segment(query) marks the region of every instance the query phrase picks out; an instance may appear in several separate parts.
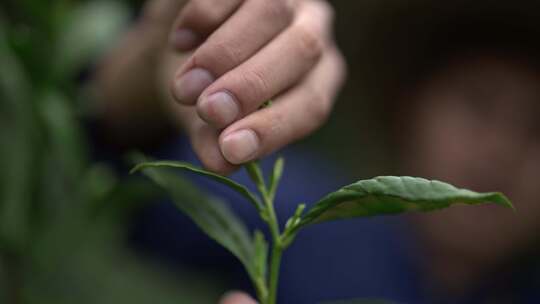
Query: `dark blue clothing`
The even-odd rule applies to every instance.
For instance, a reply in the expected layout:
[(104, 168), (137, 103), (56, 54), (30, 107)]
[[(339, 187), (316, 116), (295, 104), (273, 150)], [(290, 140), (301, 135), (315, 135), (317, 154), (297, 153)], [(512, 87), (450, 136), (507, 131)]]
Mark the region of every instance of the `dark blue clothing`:
[[(469, 296), (465, 299), (436, 298), (424, 289), (419, 269), (422, 259), (405, 221), (400, 216), (332, 222), (311, 227), (300, 233), (295, 243), (285, 254), (282, 266), (279, 299), (279, 303), (311, 304), (329, 300), (359, 298), (379, 298), (392, 300), (401, 303), (419, 304), (438, 303), (487, 303), (483, 292)], [(135, 233), (137, 242), (172, 261), (194, 269), (225, 276), (230, 282), (230, 288), (249, 290), (250, 285), (239, 262), (223, 249), (208, 238), (184, 215), (179, 212), (171, 203), (164, 202), (147, 210), (138, 223)], [(290, 149), (281, 153), (287, 160), (286, 170), (276, 202), (277, 213), (281, 220), (290, 217), (299, 203), (313, 203), (328, 193), (352, 182), (351, 178), (334, 169), (332, 163), (298, 149)], [(251, 229), (264, 227), (253, 207), (242, 198), (225, 187), (199, 177), (193, 177), (193, 181), (201, 188), (216, 196), (224, 198)], [(181, 140), (154, 156), (163, 159), (176, 159), (197, 163), (196, 157), (185, 142)], [(523, 280), (513, 282), (512, 292), (519, 292), (519, 303), (539, 303), (533, 299), (540, 299), (534, 284), (525, 284)], [(242, 184), (250, 184), (247, 174), (241, 171), (231, 177)], [(275, 159), (268, 159), (263, 164), (268, 173)], [(492, 291), (494, 286), (486, 285), (483, 290)]]

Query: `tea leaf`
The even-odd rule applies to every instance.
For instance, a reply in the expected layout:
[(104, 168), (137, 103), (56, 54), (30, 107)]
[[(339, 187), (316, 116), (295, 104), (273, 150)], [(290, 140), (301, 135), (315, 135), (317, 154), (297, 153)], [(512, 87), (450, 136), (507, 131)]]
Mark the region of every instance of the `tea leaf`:
[(247, 172), (249, 176), (254, 183), (261, 194), (266, 194), (266, 184), (262, 171), (258, 162), (256, 160), (245, 165), (245, 169)]
[(149, 162), (138, 164), (132, 171), (132, 173), (138, 171), (148, 168), (153, 168), (166, 167), (175, 169), (179, 169), (198, 174), (209, 178), (217, 182), (227, 186), (237, 192), (243, 196), (259, 210), (261, 209), (261, 204), (259, 199), (251, 192), (244, 186), (230, 179), (220, 175), (198, 168), (190, 164), (182, 162), (172, 161), (157, 161), (155, 162)]
[(261, 297), (265, 297), (267, 292), (266, 287), (267, 268), (268, 262), (268, 258), (269, 246), (267, 242), (263, 233), (257, 230), (254, 235), (254, 241), (253, 239), (254, 247), (254, 258), (252, 262), (257, 280), (255, 282), (256, 288)]
[(36, 140), (40, 131), (37, 125), (31, 108), (32, 94), (30, 79), (18, 57), (9, 44), (7, 34), (4, 30), (4, 19), (0, 17), (0, 74), (0, 166), (2, 170), (0, 177), (0, 247), (20, 248), (26, 240), (29, 230), (29, 220), (28, 211), (31, 207), (32, 201), (30, 189), (32, 185), (33, 170), (36, 160), (36, 156), (34, 152)]
[(438, 181), (432, 181), (421, 178), (387, 176), (389, 177), (379, 177), (369, 180), (364, 180), (345, 187), (336, 192), (330, 194), (317, 203), (304, 217), (298, 226), (304, 226), (310, 224), (334, 220), (358, 217), (366, 217), (393, 214), (397, 214), (414, 211), (425, 212), (446, 208), (454, 204), (461, 203), (469, 205), (475, 205), (490, 202), (513, 209), (511, 202), (502, 193), (479, 193), (464, 189), (459, 189), (449, 184)]
[[(263, 245), (264, 240), (259, 236), (255, 238), (255, 242), (253, 242), (246, 228), (241, 221), (224, 203), (215, 199), (206, 196), (201, 193), (190, 183), (180, 176), (172, 172), (171, 168), (179, 167), (184, 168), (181, 164), (169, 165), (156, 163), (150, 164), (149, 163), (138, 166), (135, 170), (140, 170), (157, 184), (169, 193), (177, 207), (188, 216), (210, 237), (227, 249), (241, 261), (254, 282), (258, 279), (258, 274), (261, 270), (254, 263), (256, 255), (261, 255), (260, 249)], [(196, 170), (192, 168), (189, 170)]]
[(269, 194), (272, 201), (275, 197), (279, 184), (280, 181), (283, 174), (285, 162), (283, 158), (280, 158), (275, 162), (272, 174), (270, 177), (269, 186)]

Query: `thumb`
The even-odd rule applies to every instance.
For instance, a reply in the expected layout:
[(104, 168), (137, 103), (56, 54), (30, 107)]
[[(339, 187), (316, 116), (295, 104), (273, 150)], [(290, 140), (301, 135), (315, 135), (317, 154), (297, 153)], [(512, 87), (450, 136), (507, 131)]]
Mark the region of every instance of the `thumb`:
[(244, 293), (240, 292), (229, 292), (223, 296), (219, 303), (222, 304), (257, 304), (257, 302), (251, 298), (251, 297)]

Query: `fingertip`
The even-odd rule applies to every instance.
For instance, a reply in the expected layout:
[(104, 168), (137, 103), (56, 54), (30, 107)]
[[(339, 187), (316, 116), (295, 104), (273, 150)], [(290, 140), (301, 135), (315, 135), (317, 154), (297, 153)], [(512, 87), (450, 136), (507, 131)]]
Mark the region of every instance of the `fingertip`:
[(229, 292), (224, 295), (221, 299), (219, 303), (222, 304), (256, 304), (256, 303), (252, 298), (245, 294), (241, 292)]
[(203, 93), (197, 104), (197, 112), (201, 118), (208, 123), (220, 129), (224, 128), (236, 121), (240, 114), (240, 108), (237, 101), (235, 99), (230, 93), (222, 91), (206, 96)]
[(192, 143), (193, 148), (204, 168), (209, 171), (223, 175), (228, 175), (236, 170), (238, 168), (226, 160), (222, 154), (218, 144), (218, 137), (219, 135), (217, 130), (210, 126), (201, 122), (201, 126), (196, 129), (191, 135)]
[(241, 130), (235, 131), (220, 137), (220, 149), (225, 159), (232, 164), (239, 165), (246, 163), (256, 158), (260, 151), (260, 147), (261, 145), (259, 137), (252, 129), (243, 129)]
[(182, 104), (189, 105), (194, 105), (202, 92), (215, 81), (214, 76), (208, 71), (204, 69), (200, 68), (195, 68), (187, 72), (176, 77), (173, 81), (171, 86), (172, 94), (175, 100)]
[(223, 176), (227, 176), (238, 170), (238, 166), (231, 164), (224, 159), (223, 156), (218, 156), (212, 157), (204, 156), (200, 158), (204, 168), (204, 169), (215, 173)]

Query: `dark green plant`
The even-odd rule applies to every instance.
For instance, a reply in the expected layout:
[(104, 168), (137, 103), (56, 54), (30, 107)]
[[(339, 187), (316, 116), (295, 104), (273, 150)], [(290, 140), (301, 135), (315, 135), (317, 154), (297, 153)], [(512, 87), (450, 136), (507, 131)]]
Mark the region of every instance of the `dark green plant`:
[[(128, 249), (126, 242), (130, 215), (136, 207), (133, 203), (157, 192), (138, 179), (127, 181), (119, 180), (107, 166), (92, 160), (83, 123), (85, 92), (77, 78), (114, 40), (127, 24), (130, 11), (118, 0), (83, 1), (63, 0), (7, 0), (0, 3), (0, 265), (0, 303), (56, 304), (159, 303), (210, 303), (220, 295), (220, 281), (210, 281), (201, 274), (191, 274), (181, 277), (165, 274), (149, 261), (141, 259)], [(207, 289), (215, 284), (216, 290)]]
[[(386, 176), (356, 182), (326, 196), (309, 208), (302, 204), (297, 207), (296, 211), (286, 222), (285, 227), (280, 227), (274, 207), (274, 200), (284, 168), (284, 159), (278, 159), (269, 177), (266, 179), (255, 161), (244, 166), (258, 190), (258, 194), (253, 193), (245, 186), (225, 177), (195, 167), (186, 163), (170, 161), (144, 162), (134, 168), (132, 172), (141, 171), (170, 194), (178, 207), (195, 221), (204, 232), (227, 249), (241, 261), (253, 283), (260, 304), (275, 304), (277, 292), (280, 264), (283, 253), (292, 243), (302, 229), (323, 222), (343, 219), (405, 213), (413, 211), (426, 212), (442, 209), (458, 203), (473, 205), (490, 202), (513, 209), (511, 202), (502, 193), (479, 193), (463, 189), (458, 189), (446, 183), (419, 178)], [(270, 247), (262, 232), (258, 231), (250, 234), (240, 220), (221, 202), (214, 200), (200, 200), (200, 195), (192, 188), (186, 187), (184, 180), (170, 170), (177, 169), (202, 175), (227, 186), (239, 193), (257, 210), (261, 218), (269, 227), (272, 245)]]

